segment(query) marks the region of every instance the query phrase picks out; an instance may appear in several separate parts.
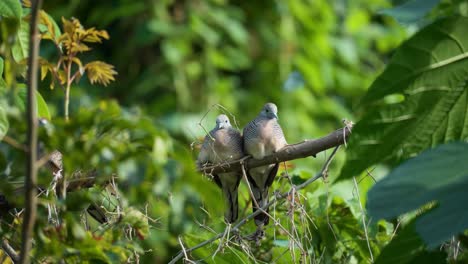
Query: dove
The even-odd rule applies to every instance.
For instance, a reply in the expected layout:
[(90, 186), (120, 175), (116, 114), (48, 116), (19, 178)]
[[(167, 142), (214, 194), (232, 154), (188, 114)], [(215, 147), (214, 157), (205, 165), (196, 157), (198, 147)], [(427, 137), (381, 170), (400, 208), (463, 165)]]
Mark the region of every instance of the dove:
[[(287, 145), (282, 129), (278, 122), (277, 107), (274, 103), (266, 103), (257, 117), (247, 124), (243, 130), (243, 142), (244, 150), (247, 155), (251, 155), (255, 159), (261, 159), (278, 151)], [(255, 201), (253, 201), (253, 209), (254, 213), (258, 209), (257, 206), (262, 207), (268, 203), (269, 186), (271, 186), (278, 171), (279, 163), (254, 168), (247, 170), (247, 176)], [(268, 224), (269, 220), (268, 215), (261, 213), (254, 218), (259, 231), (263, 226)]]
[[(201, 167), (207, 164), (216, 164), (239, 159), (243, 157), (244, 155), (242, 147), (243, 143), (240, 132), (233, 128), (230, 123), (229, 118), (223, 114), (217, 117), (215, 128), (211, 130), (204, 140), (197, 161), (197, 166)], [(225, 219), (226, 223), (232, 223), (236, 221), (238, 217), (238, 188), (241, 177), (241, 172), (229, 172), (225, 173), (220, 173), (213, 175), (214, 182), (221, 188), (226, 202)]]

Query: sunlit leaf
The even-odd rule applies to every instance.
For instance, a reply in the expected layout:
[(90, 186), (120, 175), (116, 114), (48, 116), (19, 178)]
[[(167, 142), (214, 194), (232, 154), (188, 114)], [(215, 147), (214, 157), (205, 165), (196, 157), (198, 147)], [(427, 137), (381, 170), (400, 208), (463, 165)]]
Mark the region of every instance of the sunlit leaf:
[[(468, 139), (468, 108), (468, 52), (462, 47), (468, 47), (468, 36), (465, 31), (468, 26), (468, 17), (449, 17), (436, 22), (422, 30), (407, 41), (398, 49), (385, 70), (374, 82), (362, 101), (368, 109), (367, 114), (355, 125), (347, 150), (347, 162), (343, 169), (341, 178), (352, 177), (373, 164), (384, 161), (389, 161), (397, 162), (417, 154), (425, 149), (445, 142)], [(404, 100), (400, 103), (386, 104), (382, 102), (386, 96), (400, 94), (404, 96)]]
[(69, 20), (62, 17), (62, 22), (64, 34), (68, 34), (71, 38), (74, 35), (76, 30), (80, 28), (82, 28), (82, 26), (79, 20), (72, 18), (74, 19)]
[(19, 62), (23, 60), (28, 57), (29, 45), (29, 25), (26, 21), (21, 21), (19, 31), (18, 29), (16, 40), (13, 46), (12, 47), (12, 53), (13, 57), (16, 62)]
[(53, 65), (43, 58), (39, 58), (39, 65), (41, 69), (41, 80), (44, 80), (49, 72), (53, 73), (54, 67), (54, 65)]
[(21, 4), (22, 2), (23, 7), (30, 8), (32, 4), (31, 1), (32, 0), (21, 0)]
[(118, 73), (114, 70), (114, 66), (101, 61), (94, 61), (85, 65), (85, 69), (88, 76), (88, 78), (92, 84), (97, 83), (104, 84), (102, 85), (107, 86), (110, 82), (115, 80), (114, 76)]
[(72, 42), (69, 48), (69, 51), (73, 53), (76, 53), (83, 52), (91, 50), (92, 49), (88, 46), (82, 43), (80, 43)]
[(45, 11), (41, 10), (40, 13), (40, 24), (42, 24), (46, 26), (47, 31), (43, 32), (42, 33), (42, 38), (44, 39), (48, 39), (56, 41), (56, 40), (61, 34), (60, 29), (53, 18), (48, 14)]
[(1, 1), (0, 2), (0, 17), (10, 18), (14, 18), (18, 20), (21, 19), (22, 14), (22, 10), (20, 2), (17, 0), (3, 0)]
[(103, 30), (97, 30), (94, 28), (90, 28), (83, 32), (81, 37), (80, 35), (80, 39), (85, 42), (96, 43), (101, 43), (102, 41), (102, 39), (109, 39), (109, 35), (108, 35), (107, 31)]
[(51, 117), (48, 106), (41, 94), (37, 91), (36, 92), (36, 98), (38, 113), (38, 117), (46, 119), (51, 120)]
[[(47, 104), (40, 93), (36, 90), (36, 100), (37, 116), (40, 118), (44, 118), (50, 120), (51, 120), (51, 118), (49, 110)], [(26, 109), (27, 95), (27, 90), (25, 85), (21, 85), (17, 92), (16, 100), (21, 111), (25, 111)]]
[[(5, 100), (1, 99), (0, 102), (0, 139), (1, 141), (6, 134), (7, 134), (9, 127), (9, 122), (7, 116), (7, 107), (8, 107)], [(3, 89), (1, 86), (0, 89)]]

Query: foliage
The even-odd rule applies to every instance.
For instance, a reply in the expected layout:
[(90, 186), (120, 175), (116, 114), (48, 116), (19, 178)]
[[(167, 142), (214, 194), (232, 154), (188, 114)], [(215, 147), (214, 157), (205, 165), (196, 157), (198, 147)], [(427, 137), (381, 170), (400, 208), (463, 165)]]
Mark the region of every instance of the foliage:
[[(342, 171), (341, 179), (349, 178), (365, 170), (370, 176), (369, 167), (381, 162), (392, 168), (387, 176), (372, 187), (368, 193), (367, 207), (372, 218), (396, 221), (398, 226), (403, 226), (396, 236), (383, 250), (376, 263), (444, 263), (448, 261), (465, 261), (466, 254), (458, 254), (466, 250), (466, 244), (460, 242), (465, 240), (467, 227), (464, 223), (466, 204), (464, 192), (459, 190), (464, 188), (467, 168), (465, 164), (468, 135), (468, 100), (466, 47), (468, 40), (463, 32), (468, 22), (466, 17), (452, 13), (426, 26), (399, 47), (383, 72), (373, 83), (361, 102), (361, 107), (366, 107), (364, 116), (356, 125), (349, 143), (347, 161)], [(405, 4), (399, 8), (395, 8), (389, 14), (397, 13), (406, 8)], [(419, 1), (412, 1), (412, 5)]]
[(382, 10), (381, 13), (387, 15), (392, 16), (401, 23), (407, 24), (420, 22), (424, 16), (425, 17), (437, 4), (439, 4), (440, 0), (411, 0), (405, 1), (400, 5), (390, 9)]
[[(409, 209), (395, 212), (389, 222), (372, 218), (370, 223), (364, 204), (372, 209), (384, 180), (372, 187), (377, 180), (402, 161), (440, 143), (466, 139), (466, 86), (461, 86), (465, 67), (464, 51), (453, 44), (466, 47), (463, 31), (467, 19), (453, 14), (457, 10), (464, 10), (462, 1), (401, 1), (408, 5), (391, 9), (385, 0), (359, 1), (270, 1), (266, 3), (234, 1), (133, 1), (49, 0), (40, 14), (41, 50), (41, 86), (38, 92), (38, 117), (49, 119), (40, 126), (40, 157), (59, 149), (63, 156), (63, 173), (68, 183), (79, 187), (62, 198), (53, 193), (54, 175), (45, 167), (40, 168), (41, 194), (32, 255), (37, 262), (118, 262), (166, 263), (184, 246), (190, 247), (223, 231), (226, 226), (222, 221), (223, 204), (218, 188), (195, 170), (196, 143), (214, 124), (214, 117), (220, 112), (231, 112), (239, 129), (254, 117), (266, 100), (279, 104), (280, 122), (290, 143), (327, 134), (342, 125), (341, 120), (362, 117), (355, 128), (347, 150), (348, 161), (341, 176), (339, 170), (344, 161), (343, 150), (330, 166), (329, 179), (311, 185), (270, 210), (278, 223), (267, 227), (267, 238), (259, 245), (218, 242), (194, 251), (188, 258), (217, 263), (279, 262), (289, 263), (304, 259), (311, 262), (340, 263), (392, 262), (398, 254), (404, 263), (456, 259), (452, 245), (445, 246), (443, 251), (427, 249), (415, 226), (424, 217), (437, 212), (438, 207), (421, 203)], [(25, 141), (24, 106), (24, 78), (28, 39), (28, 2), (1, 0), (0, 8), (0, 136), (5, 136), (0, 145), (0, 193), (21, 207), (21, 185), (24, 175), (24, 155), (21, 143)], [(283, 191), (312, 177), (323, 164), (327, 153), (314, 159), (304, 159), (285, 164), (273, 186), (273, 191)], [(21, 218), (14, 209), (7, 214), (0, 210), (0, 233), (15, 248), (19, 248), (19, 229)], [(407, 19), (423, 28), (398, 48), (384, 70), (389, 55), (411, 31), (382, 14), (406, 18), (409, 2), (425, 7)], [(251, 211), (247, 188), (242, 184), (240, 190), (241, 219)], [(407, 115), (415, 117), (406, 121), (374, 124), (377, 119)], [(95, 221), (91, 209), (100, 209), (109, 220), (106, 225)], [(383, 72), (372, 85), (359, 108), (352, 110), (379, 72)], [(379, 140), (381, 144), (361, 148), (366, 139)], [(95, 184), (92, 188), (81, 182), (84, 177), (93, 177)], [(249, 223), (240, 230), (242, 235), (252, 232), (255, 227)], [(406, 212), (424, 204), (424, 214)], [(448, 87), (438, 91), (414, 90), (422, 86), (432, 88)], [(63, 86), (65, 97), (49, 88)], [(358, 175), (367, 168), (380, 163), (372, 172)], [(104, 89), (88, 89), (95, 83), (108, 87)], [(454, 243), (463, 242), (467, 234), (460, 234)], [(67, 122), (68, 108), (75, 114)], [(350, 179), (357, 175), (357, 189)], [(449, 62), (439, 66), (436, 60)], [(432, 124), (440, 128), (434, 134)], [(64, 119), (59, 106), (64, 105)], [(400, 136), (406, 132), (412, 139)]]
[(424, 243), (415, 231), (414, 228), (414, 221), (412, 221), (399, 231), (399, 233), (382, 251), (375, 263), (379, 264), (392, 263), (399, 263), (403, 264), (408, 263), (445, 263), (447, 257), (447, 253), (443, 251), (429, 251), (424, 248)]
[[(468, 38), (463, 30), (468, 26), (468, 18), (462, 17), (449, 17), (435, 22), (417, 33), (400, 47), (392, 58), (384, 72), (378, 77), (362, 100), (362, 104), (371, 108), (355, 128), (348, 152), (348, 162), (343, 169), (342, 177), (349, 177), (380, 161), (398, 162), (414, 155), (429, 147), (445, 142), (468, 139), (468, 122), (465, 118), (468, 114), (468, 93), (467, 84), (468, 54), (465, 47), (468, 47)], [(390, 97), (399, 101), (386, 104)]]
[(369, 201), (367, 205), (371, 216), (377, 219), (391, 219), (405, 213), (416, 209), (431, 202), (437, 201), (437, 205), (415, 221), (415, 229), (428, 246), (433, 248), (468, 228), (466, 211), (468, 202), (465, 194), (468, 178), (468, 164), (464, 161), (468, 160), (468, 144), (459, 142), (443, 145), (422, 153), (415, 158), (409, 160), (393, 170), (388, 176), (372, 187), (368, 194)]
[(49, 71), (52, 76), (51, 89), (54, 89), (56, 83), (60, 84), (65, 92), (65, 101), (64, 106), (65, 118), (69, 119), (69, 100), (71, 84), (79, 81), (82, 76), (86, 73), (89, 80), (92, 84), (97, 83), (107, 86), (110, 82), (115, 80), (114, 76), (118, 73), (114, 70), (114, 66), (101, 61), (93, 61), (83, 65), (78, 55), (91, 50), (87, 43), (102, 43), (102, 39), (109, 39), (108, 33), (104, 30), (97, 30), (94, 28), (85, 29), (77, 19), (68, 20), (62, 17), (63, 33), (61, 34), (55, 22), (43, 10), (41, 13), (41, 22), (45, 27), (44, 31), (42, 34), (42, 39), (47, 39), (52, 41), (56, 48), (59, 54), (59, 58), (56, 63), (52, 63), (44, 59), (40, 60), (41, 68), (41, 77), (42, 81), (47, 75)]

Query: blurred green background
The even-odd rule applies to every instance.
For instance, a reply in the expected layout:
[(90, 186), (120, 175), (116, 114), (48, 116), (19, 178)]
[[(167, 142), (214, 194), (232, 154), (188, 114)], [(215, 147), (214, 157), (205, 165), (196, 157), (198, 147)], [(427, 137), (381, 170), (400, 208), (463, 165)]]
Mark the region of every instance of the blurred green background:
[[(114, 65), (118, 73), (117, 80), (107, 87), (94, 87), (84, 82), (72, 89), (71, 112), (72, 119), (87, 108), (98, 105), (99, 101), (114, 100), (130, 111), (136, 111), (153, 122), (156, 132), (165, 135), (154, 142), (153, 156), (160, 168), (152, 171), (140, 160), (117, 163), (118, 175), (127, 175), (126, 194), (131, 204), (141, 209), (147, 206), (151, 216), (158, 220), (144, 244), (143, 249), (153, 249), (143, 257), (164, 263), (179, 250), (177, 235), (198, 236), (201, 230), (196, 221), (221, 231), (224, 226), (222, 221), (223, 207), (219, 190), (202, 175), (193, 170), (198, 148), (191, 149), (190, 145), (204, 136), (204, 130), (197, 124), (201, 121), (206, 130), (213, 128), (215, 116), (224, 111), (212, 105), (220, 104), (235, 116), (239, 129), (257, 115), (264, 103), (271, 101), (278, 105), (280, 121), (289, 143), (320, 137), (342, 126), (341, 119), (355, 120), (353, 108), (377, 74), (381, 71), (392, 50), (406, 37), (405, 29), (390, 18), (379, 15), (378, 11), (391, 6), (385, 0), (331, 1), (322, 0), (298, 1), (225, 1), (221, 0), (181, 1), (135, 1), (131, 0), (109, 1), (76, 0), (66, 2), (49, 0), (44, 2), (44, 9), (59, 22), (61, 17), (77, 17), (84, 26), (107, 30), (112, 39), (95, 48), (91, 55)], [(315, 159), (309, 158), (292, 162), (294, 166), (288, 173), (305, 178), (315, 174), (324, 162), (326, 154), (321, 154)], [(51, 107), (56, 106), (56, 115), (62, 116), (60, 92), (50, 91), (46, 85), (40, 89), (46, 98), (57, 97), (57, 102), (48, 100)], [(335, 177), (344, 159), (342, 151), (333, 164), (331, 178)], [(248, 197), (245, 189), (241, 188), (241, 206), (245, 204)], [(343, 188), (342, 197), (351, 196), (351, 189)], [(49, 49), (44, 44), (40, 54), (48, 56)], [(201, 120), (207, 110), (211, 110), (205, 119)], [(310, 187), (311, 194), (318, 187)]]
[[(148, 237), (138, 242), (145, 253), (140, 260), (146, 263), (165, 263), (180, 250), (178, 235), (189, 246), (214, 235), (205, 226), (220, 232), (224, 229), (222, 196), (217, 187), (195, 170), (194, 161), (198, 152), (198, 143), (214, 125), (215, 116), (226, 110), (234, 116), (239, 130), (257, 114), (265, 102), (275, 102), (279, 108), (279, 119), (289, 143), (321, 137), (343, 126), (342, 119), (355, 120), (361, 113), (352, 111), (372, 81), (383, 68), (391, 53), (408, 35), (408, 29), (400, 25), (391, 18), (380, 15), (379, 11), (391, 6), (387, 0), (335, 0), (235, 1), (213, 0), (182, 1), (172, 0), (109, 0), (105, 1), (79, 0), (64, 1), (47, 0), (42, 8), (58, 22), (63, 18), (78, 18), (84, 26), (107, 30), (111, 38), (84, 56), (83, 61), (98, 59), (114, 65), (118, 74), (115, 81), (106, 87), (93, 86), (84, 80), (72, 87), (71, 94), (71, 123), (63, 123), (63, 95), (59, 89), (49, 90), (49, 76), (41, 83), (40, 92), (47, 102), (52, 113), (53, 137), (49, 133), (48, 148), (62, 150), (68, 173), (78, 169), (89, 170), (95, 168), (104, 174), (116, 173), (119, 177), (119, 186), (127, 204), (143, 212), (153, 219)], [(328, 181), (314, 183), (303, 192), (305, 206), (314, 221), (300, 229), (309, 232), (317, 260), (322, 255), (329, 263), (348, 262), (351, 258), (359, 262), (368, 258), (369, 253), (362, 240), (353, 242), (356, 236), (362, 235), (358, 202), (353, 194), (352, 180), (331, 184), (345, 161), (342, 149), (333, 163)], [(287, 171), (294, 181), (300, 182), (316, 173), (324, 163), (327, 153), (321, 153), (317, 157), (293, 161)], [(269, 238), (255, 254), (260, 259), (268, 262), (279, 257), (286, 247), (280, 233), (273, 239), (274, 228), (270, 226), (268, 233)], [(377, 252), (381, 241), (388, 241), (391, 229), (379, 226), (371, 230)], [(55, 53), (52, 44), (42, 41), (40, 55), (53, 60)], [(240, 193), (241, 217), (249, 214), (250, 208), (244, 209), (249, 198), (243, 185)], [(217, 247), (211, 246), (192, 253), (195, 258), (207, 258)], [(359, 183), (362, 203), (372, 180), (366, 178)], [(228, 262), (235, 255), (231, 252), (218, 255), (217, 262)], [(288, 190), (283, 179), (278, 179), (273, 189)], [(252, 222), (242, 230), (247, 233), (255, 228)], [(330, 233), (329, 222), (336, 226), (336, 234)], [(277, 214), (286, 216), (286, 209), (278, 208)], [(278, 261), (291, 262), (287, 257)]]

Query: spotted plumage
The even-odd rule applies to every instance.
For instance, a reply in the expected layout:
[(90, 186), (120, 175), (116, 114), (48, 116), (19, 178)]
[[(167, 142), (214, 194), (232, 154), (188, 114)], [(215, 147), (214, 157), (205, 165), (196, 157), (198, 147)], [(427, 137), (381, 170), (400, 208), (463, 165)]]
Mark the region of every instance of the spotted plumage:
[[(266, 103), (256, 118), (246, 125), (243, 131), (244, 143), (244, 151), (256, 159), (261, 159), (266, 156), (274, 153), (283, 148), (287, 143), (282, 130), (278, 122), (277, 107), (274, 103)], [(256, 202), (262, 208), (268, 201), (269, 187), (271, 186), (278, 171), (279, 163), (268, 165), (250, 169), (247, 174), (252, 191)], [(255, 217), (255, 224), (260, 227), (269, 223), (269, 217), (265, 214), (260, 214)], [(253, 210), (254, 212), (258, 209), (253, 201)]]
[[(207, 164), (214, 164), (226, 162), (238, 159), (244, 156), (242, 149), (242, 138), (240, 133), (231, 126), (229, 119), (226, 115), (219, 115), (216, 120), (216, 125), (205, 138), (197, 160), (197, 165), (201, 167)], [(230, 172), (228, 173), (221, 173), (213, 175), (213, 178), (216, 184), (222, 189), (226, 203), (225, 219), (227, 223), (232, 223), (236, 221), (238, 216), (238, 188), (241, 177), (241, 172)]]

